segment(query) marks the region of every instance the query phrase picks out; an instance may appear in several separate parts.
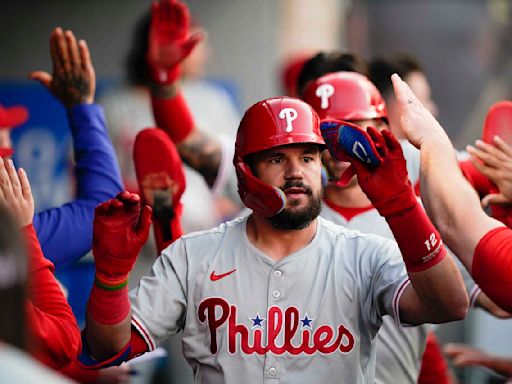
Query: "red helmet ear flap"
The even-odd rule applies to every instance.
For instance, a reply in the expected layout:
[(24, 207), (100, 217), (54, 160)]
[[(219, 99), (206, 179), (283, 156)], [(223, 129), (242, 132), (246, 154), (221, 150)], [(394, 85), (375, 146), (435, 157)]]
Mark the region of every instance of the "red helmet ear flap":
[(247, 207), (252, 209), (256, 212), (266, 217), (270, 217), (275, 215), (282, 211), (286, 205), (287, 199), (283, 191), (278, 188), (273, 187), (263, 182), (254, 176), (248, 165), (244, 162), (242, 158), (238, 157), (234, 163), (238, 180), (238, 190), (242, 200)]

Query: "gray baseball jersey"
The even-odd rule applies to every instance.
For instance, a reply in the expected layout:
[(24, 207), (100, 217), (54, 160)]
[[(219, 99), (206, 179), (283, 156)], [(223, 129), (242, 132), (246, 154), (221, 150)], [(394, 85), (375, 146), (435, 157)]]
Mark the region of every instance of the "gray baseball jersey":
[(396, 243), (381, 237), (347, 229), (318, 217), (316, 236), (307, 246), (279, 261), (275, 261), (256, 248), (249, 240), (246, 233), (247, 216), (221, 225), (214, 229), (184, 236), (166, 249), (154, 264), (151, 275), (141, 280), (138, 288), (131, 292), (133, 324), (145, 339), (150, 349), (178, 331), (183, 331), (183, 352), (194, 371), (197, 383), (373, 383), (375, 358), (374, 340), (384, 315), (390, 314), (399, 322), (398, 310), (400, 298), (409, 281)]
[[(377, 335), (375, 384), (396, 383), (417, 383), (428, 332), (433, 326), (427, 324), (411, 327), (399, 327), (392, 318), (385, 316), (383, 320), (383, 324)], [(390, 239), (395, 239), (385, 219), (374, 209), (367, 210), (353, 217), (348, 221), (342, 215), (323, 203), (320, 215), (326, 219), (343, 226), (363, 232), (374, 233)], [(480, 290), (460, 263), (459, 268), (463, 273), (466, 289), (473, 301)]]

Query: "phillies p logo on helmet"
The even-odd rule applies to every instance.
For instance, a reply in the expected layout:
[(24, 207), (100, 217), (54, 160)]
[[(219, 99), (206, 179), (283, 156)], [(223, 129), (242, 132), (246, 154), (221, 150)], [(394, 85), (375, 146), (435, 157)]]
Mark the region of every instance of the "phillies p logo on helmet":
[(293, 108), (283, 108), (279, 113), (279, 118), (282, 119), (286, 119), (286, 132), (292, 132), (293, 129), (292, 122), (297, 119), (298, 115), (297, 111)]
[(315, 93), (317, 97), (321, 98), (321, 103), (320, 107), (321, 109), (325, 109), (329, 108), (329, 98), (333, 95), (335, 90), (332, 84), (327, 83), (321, 85), (317, 88)]

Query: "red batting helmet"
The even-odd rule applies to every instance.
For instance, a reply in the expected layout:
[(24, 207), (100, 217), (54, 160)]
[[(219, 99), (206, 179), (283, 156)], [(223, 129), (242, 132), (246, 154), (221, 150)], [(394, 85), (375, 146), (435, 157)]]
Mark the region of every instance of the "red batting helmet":
[(268, 149), (282, 145), (302, 143), (311, 143), (325, 145), (319, 129), (319, 118), (313, 109), (306, 103), (301, 100), (290, 97), (278, 97), (264, 100), (253, 105), (245, 112), (238, 129), (235, 146), (234, 163), (238, 181), (238, 190), (241, 198), (245, 205), (261, 215), (269, 217), (278, 214), (286, 206), (286, 197), (281, 190), (264, 183), (254, 176), (246, 161), (246, 156)]
[(350, 121), (383, 118), (387, 120), (387, 112), (385, 103), (379, 91), (369, 79), (363, 75), (353, 72), (336, 72), (321, 77), (310, 83), (304, 91), (303, 100), (310, 104), (318, 114), (322, 120), (327, 118)]

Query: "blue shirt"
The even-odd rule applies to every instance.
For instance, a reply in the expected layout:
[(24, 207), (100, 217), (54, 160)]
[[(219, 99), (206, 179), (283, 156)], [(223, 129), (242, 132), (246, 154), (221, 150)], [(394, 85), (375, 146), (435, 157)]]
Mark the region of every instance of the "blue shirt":
[(57, 270), (62, 270), (76, 261), (83, 256), (91, 249), (93, 228), (94, 210), (98, 204), (111, 198), (124, 189), (119, 168), (113, 147), (107, 131), (103, 110), (99, 105), (89, 104), (82, 104), (74, 107), (67, 113), (71, 128), (75, 161), (74, 169), (77, 182), (77, 196), (75, 200), (59, 207), (49, 209), (35, 215), (33, 223), (45, 257), (53, 262)]

